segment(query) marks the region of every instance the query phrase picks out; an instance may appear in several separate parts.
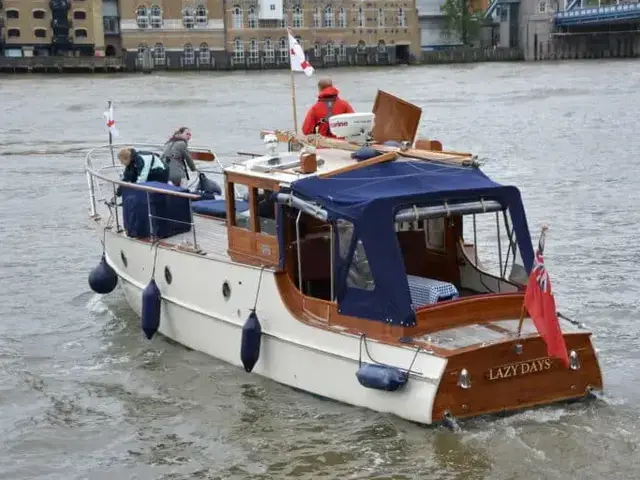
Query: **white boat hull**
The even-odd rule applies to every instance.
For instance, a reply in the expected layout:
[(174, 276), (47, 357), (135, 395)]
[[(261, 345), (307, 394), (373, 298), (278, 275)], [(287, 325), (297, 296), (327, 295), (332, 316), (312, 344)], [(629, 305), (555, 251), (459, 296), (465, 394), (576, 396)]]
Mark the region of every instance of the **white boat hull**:
[[(162, 294), (162, 305), (159, 332), (181, 344), (242, 368), (240, 350), (242, 327), (254, 304), (259, 286), (256, 310), (263, 331), (259, 360), (252, 372), (288, 386), (349, 404), (395, 415), (408, 420), (424, 424), (431, 424), (433, 404), (447, 361), (423, 350), (416, 355), (416, 350), (366, 340), (369, 353), (375, 361), (405, 369), (409, 368), (415, 357), (409, 382), (394, 393), (362, 387), (355, 376), (360, 361), (373, 363), (364, 350), (360, 351), (361, 337), (334, 330), (311, 326), (296, 319), (282, 302), (273, 272), (209, 256), (195, 254), (161, 246), (152, 248), (150, 244), (108, 231), (106, 235), (106, 259), (119, 276), (119, 281), (129, 305), (140, 316), (142, 308), (142, 291), (151, 278), (155, 256), (155, 280)], [(221, 291), (225, 280), (231, 288), (231, 295), (226, 300)], [(165, 266), (171, 270), (171, 284), (165, 277)], [(250, 375), (240, 368), (237, 375)]]

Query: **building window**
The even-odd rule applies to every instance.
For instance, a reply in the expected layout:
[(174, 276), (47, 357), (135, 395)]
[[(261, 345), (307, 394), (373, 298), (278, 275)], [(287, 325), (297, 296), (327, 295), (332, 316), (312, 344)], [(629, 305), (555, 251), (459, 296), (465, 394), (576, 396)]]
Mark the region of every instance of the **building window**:
[(364, 9), (361, 7), (358, 8), (357, 23), (358, 27), (365, 27), (366, 23), (366, 19)]
[(9, 19), (19, 19), (19, 11), (16, 9), (9, 9), (7, 10), (6, 11), (6, 18)]
[[(243, 23), (243, 11), (241, 7), (239, 6), (234, 6), (233, 10), (232, 11), (232, 25), (234, 29), (240, 29), (244, 28)], [(243, 59), (244, 57), (244, 49), (243, 51)]]
[(347, 26), (347, 19), (346, 10), (342, 7), (340, 7), (338, 15), (338, 24), (339, 28), (346, 28)]
[(258, 27), (258, 17), (254, 7), (253, 6), (249, 8), (248, 13), (248, 28), (252, 28), (253, 29)]
[(47, 30), (42, 28), (36, 28), (34, 31), (34, 36), (38, 38), (46, 38), (47, 36)]
[(162, 9), (157, 5), (152, 5), (150, 12), (150, 22), (152, 28), (162, 28), (163, 24)]
[(259, 45), (257, 39), (254, 38), (250, 40), (249, 51), (249, 58), (252, 62), (253, 63), (257, 63), (257, 62), (259, 58)]
[(385, 26), (385, 18), (384, 9), (382, 8), (378, 8), (377, 13), (377, 25), (379, 28)]
[(333, 10), (331, 5), (329, 5), (325, 8), (324, 13), (324, 21), (323, 26), (326, 28), (333, 28), (334, 26), (334, 17)]
[(315, 7), (313, 13), (313, 27), (316, 28), (320, 28), (321, 26), (321, 16), (320, 7)]
[(539, 12), (540, 14), (544, 14), (547, 13), (547, 4), (546, 0), (544, 0), (539, 2)]
[(81, 29), (76, 29), (74, 33), (77, 40), (78, 39), (85, 39), (88, 37), (87, 30), (83, 28), (79, 28)]
[[(205, 6), (201, 4), (197, 6), (196, 11), (196, 23), (200, 26), (205, 26), (208, 22), (208, 12)], [(207, 46), (207, 52), (209, 51)], [(207, 63), (209, 63), (208, 60)], [(202, 44), (205, 45), (207, 44)]]
[(285, 28), (287, 25), (288, 16), (284, 2), (283, 1), (282, 12), (282, 20), (280, 20), (280, 26), (281, 28)]
[(384, 40), (380, 40), (378, 43), (377, 48), (378, 52), (382, 54), (388, 53), (387, 52), (387, 48), (385, 43)]
[(236, 63), (242, 63), (244, 60), (244, 45), (241, 39), (237, 38), (234, 41), (233, 58), (233, 62)]
[(189, 29), (194, 28), (195, 24), (195, 11), (190, 7), (185, 7), (182, 13), (183, 17), (182, 21), (185, 28)]
[(149, 20), (147, 8), (143, 6), (139, 6), (136, 12), (136, 23), (139, 28), (148, 28), (149, 26)]
[(211, 62), (211, 56), (209, 47), (207, 43), (202, 43), (199, 48), (199, 61), (201, 65), (209, 65)]
[(143, 62), (145, 53), (147, 50), (147, 45), (145, 44), (139, 44), (138, 48), (137, 49), (137, 59), (139, 62)]
[(44, 19), (46, 16), (46, 14), (45, 10), (37, 9), (39, 10), (33, 10), (32, 14), (34, 19)]
[(279, 49), (280, 59), (282, 62), (289, 61), (289, 52), (288, 39), (287, 39), (283, 37), (279, 40)]
[(322, 53), (322, 49), (320, 44), (319, 43), (315, 43), (314, 46), (314, 56), (317, 58), (321, 57)]
[(73, 18), (76, 20), (85, 20), (87, 15), (86, 16), (86, 12), (82, 10), (77, 10), (73, 12)]
[(358, 43), (356, 48), (358, 53), (365, 53), (366, 51), (366, 43), (362, 40), (361, 39)]
[(20, 30), (17, 28), (11, 28), (7, 30), (7, 37), (12, 38), (19, 38), (20, 36)]
[(329, 41), (326, 45), (326, 49), (325, 58), (329, 60), (334, 60), (336, 55), (335, 46), (334, 42)]
[(275, 51), (273, 43), (271, 39), (270, 38), (266, 38), (264, 42), (264, 49), (265, 53), (264, 58), (265, 58), (265, 62), (272, 63), (275, 61)]
[(398, 8), (397, 17), (397, 23), (399, 27), (405, 27), (407, 26), (406, 19), (406, 14), (403, 8)]
[(153, 52), (154, 65), (165, 65), (166, 61), (166, 54), (164, 45), (161, 43), (156, 43), (154, 47)]
[(339, 51), (339, 60), (341, 61), (345, 61), (347, 57), (347, 47), (345, 43), (344, 42), (340, 44)]
[(299, 28), (303, 27), (304, 23), (304, 16), (303, 11), (300, 5), (296, 5), (293, 7), (292, 20), (292, 24), (293, 28)]
[(193, 65), (195, 62), (195, 53), (192, 44), (188, 43), (184, 45), (183, 50), (183, 64), (186, 65)]

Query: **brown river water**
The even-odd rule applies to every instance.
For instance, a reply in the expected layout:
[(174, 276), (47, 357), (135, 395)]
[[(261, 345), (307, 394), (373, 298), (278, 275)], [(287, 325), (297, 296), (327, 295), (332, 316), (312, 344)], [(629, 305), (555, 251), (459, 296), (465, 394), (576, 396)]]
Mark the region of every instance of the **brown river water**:
[[(575, 63), (494, 64), (331, 70), (336, 85), (357, 110), (369, 110), (378, 87), (423, 107), (422, 136), (441, 140), (446, 148), (476, 152), (490, 177), (520, 186), (534, 239), (541, 222), (550, 223), (545, 254), (560, 310), (594, 330), (606, 387), (603, 397), (594, 402), (548, 407), (500, 418), (485, 418), (462, 422), (460, 432), (418, 426), (389, 416), (314, 397), (247, 373), (157, 336), (150, 343), (143, 338), (136, 319), (118, 290), (103, 299), (89, 291), (86, 277), (101, 255), (99, 240), (88, 225), (88, 195), (83, 169), (83, 151), (107, 140), (102, 114), (107, 99), (113, 99), (121, 141), (163, 142), (174, 128), (184, 124), (192, 127), (195, 144), (211, 146), (221, 158), (230, 159), (237, 150), (262, 149), (259, 128), (291, 128), (292, 114), (288, 72), (272, 72), (91, 76), (1, 76), (0, 85), (0, 479), (340, 479), (636, 479), (640, 477), (640, 351), (639, 300), (640, 150), (637, 115), (640, 110), (640, 65), (635, 60)], [(314, 99), (314, 80), (297, 76), (299, 119)]]

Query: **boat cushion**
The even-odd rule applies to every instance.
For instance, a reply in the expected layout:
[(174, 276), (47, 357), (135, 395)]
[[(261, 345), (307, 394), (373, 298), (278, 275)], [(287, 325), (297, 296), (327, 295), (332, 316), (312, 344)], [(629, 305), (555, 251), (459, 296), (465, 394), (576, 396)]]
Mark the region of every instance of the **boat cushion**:
[[(131, 188), (122, 185), (122, 194), (123, 224), (128, 236), (136, 238), (148, 238), (152, 236), (159, 238), (164, 238), (190, 231), (191, 215), (188, 199), (155, 193), (149, 193)], [(164, 190), (183, 192), (189, 193), (187, 190), (166, 183), (156, 182), (144, 182), (139, 184)], [(149, 208), (153, 217), (150, 225)]]
[[(213, 200), (210, 199), (206, 200), (201, 200), (193, 202), (192, 205), (193, 212), (205, 215), (208, 215), (221, 218), (226, 218), (226, 200), (222, 199)], [(249, 210), (249, 204), (248, 202), (236, 199), (235, 202), (236, 208), (236, 212), (244, 212)]]
[(456, 287), (452, 283), (411, 275), (407, 275), (412, 304), (416, 307), (437, 303), (438, 301), (449, 300), (459, 297), (459, 293)]

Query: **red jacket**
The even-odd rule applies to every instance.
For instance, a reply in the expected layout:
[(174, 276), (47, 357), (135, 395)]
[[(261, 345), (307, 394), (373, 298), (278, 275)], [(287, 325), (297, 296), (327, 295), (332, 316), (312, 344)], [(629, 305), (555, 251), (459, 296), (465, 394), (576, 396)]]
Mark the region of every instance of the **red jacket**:
[(333, 87), (327, 87), (321, 91), (318, 97), (318, 101), (311, 107), (306, 116), (302, 126), (302, 130), (303, 134), (308, 135), (314, 133), (317, 125), (318, 127), (318, 133), (323, 136), (327, 137), (336, 138), (329, 130), (328, 117), (334, 115), (349, 113), (354, 113), (354, 110), (348, 102), (338, 97), (339, 91)]

